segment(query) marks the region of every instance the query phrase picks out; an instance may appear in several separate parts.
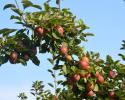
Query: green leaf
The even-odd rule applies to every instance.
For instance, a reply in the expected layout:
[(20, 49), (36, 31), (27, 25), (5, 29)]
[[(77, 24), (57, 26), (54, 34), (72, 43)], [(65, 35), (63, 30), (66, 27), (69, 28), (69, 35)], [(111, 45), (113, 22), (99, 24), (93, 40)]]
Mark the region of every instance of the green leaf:
[(80, 38), (82, 41), (86, 41), (85, 36), (83, 35), (81, 35)]
[(34, 57), (31, 57), (32, 62), (36, 65), (39, 66), (40, 62), (38, 58), (36, 56), (32, 56)]
[(21, 10), (14, 8), (12, 8), (12, 11), (21, 16), (22, 16), (23, 12)]
[(39, 52), (42, 53), (46, 53), (48, 48), (47, 49), (47, 44), (46, 43), (42, 44), (39, 48)]
[(15, 19), (21, 21), (22, 20), (20, 16), (17, 16), (13, 15), (9, 18), (11, 19)]
[(84, 88), (84, 86), (77, 83), (77, 85), (78, 89), (82, 91)]
[(121, 54), (118, 55), (125, 61), (125, 55)]
[(53, 59), (48, 58), (48, 60), (53, 66), (54, 62)]
[(112, 57), (109, 55), (107, 55), (106, 60), (107, 62), (111, 64), (112, 63), (113, 63)]
[(64, 66), (62, 65), (56, 65), (58, 66), (54, 66), (53, 69), (56, 70), (60, 69)]
[(88, 32), (83, 35), (85, 36), (94, 36), (94, 34)]
[(97, 83), (94, 88), (94, 92), (95, 90), (96, 92), (99, 91), (99, 88)]
[(42, 7), (38, 5), (33, 5), (31, 6), (40, 10), (42, 10)]
[(57, 83), (58, 85), (64, 82), (62, 80), (58, 80)]
[(46, 11), (48, 11), (50, 7), (49, 6), (47, 3), (44, 3), (45, 12)]
[(48, 69), (48, 73), (49, 71), (52, 75), (53, 71), (49, 69)]
[(0, 34), (3, 34), (3, 36), (9, 35), (11, 33), (16, 31), (16, 29), (13, 29), (5, 28), (0, 30)]
[(53, 88), (54, 87), (52, 83), (48, 83), (49, 86)]
[(62, 69), (64, 73), (64, 74), (68, 74), (67, 73), (66, 65), (63, 65)]
[(75, 39), (76, 46), (77, 45), (81, 43), (81, 40), (79, 39)]
[(53, 78), (55, 78), (55, 74), (51, 74)]
[(22, 1), (24, 9), (28, 8), (29, 7), (37, 8), (38, 9), (42, 10), (42, 7), (38, 5), (34, 5), (31, 1), (27, 0), (24, 0)]
[(71, 69), (74, 73), (76, 71), (76, 67), (75, 66), (71, 66)]
[(8, 4), (6, 5), (5, 5), (3, 9), (6, 10), (4, 9), (11, 8), (15, 8), (17, 7), (13, 4)]
[(52, 35), (55, 39), (61, 39), (56, 35), (57, 34), (53, 32)]
[(22, 0), (22, 2), (24, 9), (25, 9), (33, 5), (33, 3), (31, 1), (27, 0)]
[(27, 62), (23, 59), (19, 59), (19, 61), (22, 65), (26, 66), (27, 64)]
[(61, 88), (57, 88), (56, 91), (56, 93), (59, 93), (61, 90)]

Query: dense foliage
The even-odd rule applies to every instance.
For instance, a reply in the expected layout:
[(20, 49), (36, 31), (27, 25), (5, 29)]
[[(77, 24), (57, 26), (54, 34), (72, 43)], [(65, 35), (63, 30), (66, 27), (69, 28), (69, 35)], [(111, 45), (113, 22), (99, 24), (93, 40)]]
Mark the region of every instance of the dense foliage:
[[(70, 10), (66, 8), (60, 9), (60, 0), (56, 0), (59, 7), (51, 7), (48, 2), (44, 3), (44, 9), (39, 5), (34, 4), (30, 1), (26, 0), (22, 0), (23, 10), (21, 10), (17, 2), (14, 4), (9, 4), (5, 5), (4, 9), (11, 9), (16, 15), (11, 15), (10, 19), (16, 21), (15, 24), (21, 25), (21, 29), (15, 29), (5, 28), (0, 30), (1, 37), (0, 40), (0, 65), (9, 62), (12, 64), (22, 63), (20, 64), (27, 65), (28, 60), (32, 60), (34, 64), (39, 66), (40, 62), (38, 56), (37, 58), (37, 53), (50, 53), (52, 56), (52, 58), (48, 58), (48, 61), (52, 64), (53, 68), (48, 70), (51, 74), (54, 79), (54, 84), (49, 83), (50, 86), (55, 89), (55, 94), (51, 93), (51, 91), (47, 90), (45, 91), (41, 81), (37, 81), (33, 83), (32, 87), (31, 92), (36, 98), (36, 100), (80, 100), (85, 99), (89, 100), (93, 99), (102, 100), (125, 100), (125, 65), (118, 60), (113, 60), (111, 56), (107, 54), (106, 60), (100, 59), (99, 53), (89, 52), (85, 51), (83, 47), (82, 48), (80, 44), (87, 41), (86, 36), (93, 36), (93, 34), (84, 32), (84, 30), (90, 28), (85, 25), (82, 19), (77, 20)], [(57, 75), (55, 75), (55, 71), (58, 71), (58, 75), (61, 76), (61, 75), (65, 77), (65, 80), (56, 80)], [(22, 100), (26, 100), (28, 98), (24, 93), (20, 93), (18, 97)], [(32, 12), (27, 10), (27, 9), (32, 7), (36, 9), (36, 12)], [(125, 57), (123, 54), (118, 54), (124, 59), (125, 61)], [(59, 84), (63, 86), (63, 88), (59, 88)], [(122, 49), (125, 49), (124, 43)]]

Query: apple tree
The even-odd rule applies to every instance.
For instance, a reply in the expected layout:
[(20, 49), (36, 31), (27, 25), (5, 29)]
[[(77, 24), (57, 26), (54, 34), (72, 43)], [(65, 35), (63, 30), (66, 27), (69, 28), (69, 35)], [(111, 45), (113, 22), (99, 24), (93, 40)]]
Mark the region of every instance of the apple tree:
[[(87, 36), (93, 36), (93, 34), (83, 31), (89, 28), (82, 19), (77, 20), (76, 16), (74, 16), (72, 12), (67, 8), (61, 8), (60, 6), (61, 0), (56, 0), (57, 7), (50, 6), (49, 2), (52, 0), (49, 0), (43, 4), (44, 8), (40, 5), (35, 4), (28, 0), (23, 0), (20, 6), (16, 0), (15, 0), (15, 4), (8, 4), (4, 6), (4, 10), (9, 9), (16, 14), (10, 15), (10, 19), (15, 21), (14, 25), (15, 24), (21, 25), (19, 29), (12, 28), (14, 29), (8, 28), (0, 29), (0, 66), (8, 62), (12, 64), (16, 64), (20, 63), (25, 66), (30, 59), (35, 65), (39, 66), (40, 62), (39, 57), (37, 57), (37, 53), (41, 54), (46, 53), (50, 53), (52, 56), (52, 58), (48, 58), (48, 60), (52, 65), (52, 69), (47, 70), (52, 76), (54, 80), (54, 84), (48, 82), (48, 85), (55, 89), (55, 93), (53, 93), (49, 90), (44, 90), (44, 86), (42, 81), (37, 81), (32, 84), (31, 94), (36, 97), (36, 100), (81, 100), (85, 99), (90, 100), (125, 100), (125, 65), (120, 62), (120, 60), (115, 60), (109, 55), (107, 55), (106, 60), (101, 59), (99, 53), (85, 51), (83, 47), (80, 44), (87, 41)], [(22, 100), (26, 100), (28, 98), (25, 93), (21, 93), (17, 96)], [(57, 80), (56, 77), (58, 76), (63, 76), (66, 78), (63, 80)], [(36, 11), (31, 11), (25, 10), (31, 7), (36, 9)], [(124, 61), (125, 57), (123, 54), (118, 54), (122, 57)], [(59, 73), (56, 76), (56, 70)], [(123, 50), (125, 46), (123, 43)], [(60, 85), (64, 87), (60, 88)]]

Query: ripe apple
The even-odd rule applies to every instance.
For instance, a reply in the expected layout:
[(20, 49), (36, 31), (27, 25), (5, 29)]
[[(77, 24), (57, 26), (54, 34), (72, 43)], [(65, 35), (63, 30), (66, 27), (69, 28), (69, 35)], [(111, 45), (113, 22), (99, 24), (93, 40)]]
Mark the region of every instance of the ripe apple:
[(68, 84), (73, 85), (74, 85), (75, 81), (74, 81), (73, 77), (67, 80), (67, 82)]
[(31, 53), (34, 55), (38, 54), (37, 53), (37, 51), (36, 47), (32, 47), (31, 49)]
[(56, 26), (57, 31), (58, 31), (63, 38), (64, 35), (64, 30), (62, 26)]
[(85, 75), (85, 73), (80, 73), (80, 77), (83, 78), (85, 78), (86, 73)]
[(80, 79), (80, 75), (79, 74), (75, 74), (73, 77), (74, 82), (75, 81), (79, 81)]
[(34, 31), (35, 31), (35, 35), (40, 37), (44, 35), (44, 29), (41, 27), (36, 27)]
[(61, 46), (60, 49), (61, 54), (66, 55), (67, 55), (68, 51), (68, 48), (65, 46)]
[(115, 78), (117, 76), (116, 72), (111, 70), (109, 73), (109, 77), (111, 78)]
[(88, 92), (87, 95), (87, 96), (91, 97), (94, 96), (94, 92), (92, 90)]
[(89, 63), (89, 58), (85, 56), (86, 57), (82, 57), (81, 60), (86, 62)]
[(93, 83), (87, 83), (86, 87), (87, 91), (89, 91), (94, 90), (94, 86), (95, 87)]
[(115, 96), (115, 92), (114, 91), (110, 91), (108, 94), (110, 98), (114, 98)]
[(99, 71), (96, 71), (95, 77), (96, 76), (97, 78), (100, 74)]
[(91, 73), (89, 73), (85, 74), (86, 79), (87, 78), (90, 78), (92, 76)]
[(103, 84), (104, 82), (104, 77), (101, 75), (100, 74), (97, 78), (98, 83)]
[(86, 61), (80, 60), (80, 67), (85, 70), (88, 70), (90, 67), (88, 63)]
[(53, 100), (58, 100), (58, 97), (54, 95), (53, 98)]
[(24, 58), (27, 62), (29, 59), (29, 55), (27, 54), (26, 55), (25, 53)]
[(67, 55), (65, 56), (67, 60), (68, 61), (72, 61), (72, 59), (71, 55)]
[(16, 51), (12, 51), (10, 55), (10, 58), (13, 63), (15, 63), (16, 62), (18, 57), (18, 53)]

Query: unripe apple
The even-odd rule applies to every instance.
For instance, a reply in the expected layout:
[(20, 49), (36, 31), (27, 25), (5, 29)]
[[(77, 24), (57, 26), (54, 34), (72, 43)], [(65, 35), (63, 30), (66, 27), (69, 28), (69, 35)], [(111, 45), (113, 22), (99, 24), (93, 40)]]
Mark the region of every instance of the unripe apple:
[(68, 48), (65, 46), (61, 46), (60, 49), (61, 54), (66, 55), (67, 55), (68, 51)]
[(117, 75), (115, 71), (110, 71), (109, 74), (110, 79), (111, 78), (115, 78)]
[(56, 28), (58, 32), (59, 32), (62, 37), (64, 36), (64, 30), (62, 26), (57, 26)]
[(104, 77), (101, 75), (100, 74), (97, 78), (98, 83), (103, 84), (104, 82)]
[(10, 55), (10, 58), (13, 63), (15, 63), (16, 62), (18, 57), (18, 53), (16, 51), (12, 51)]
[(88, 70), (90, 67), (88, 63), (86, 61), (80, 60), (80, 67), (85, 70)]
[(72, 59), (71, 55), (67, 55), (65, 56), (67, 60), (68, 61), (72, 61)]
[(36, 27), (34, 31), (35, 31), (35, 35), (39, 37), (43, 36), (44, 34), (44, 29), (41, 27)]
[(81, 73), (80, 72), (80, 76), (81, 78), (85, 78), (85, 75), (87, 74)]
[(94, 96), (94, 92), (92, 90), (88, 92), (87, 95), (89, 97), (90, 97)]
[(80, 75), (79, 74), (75, 74), (73, 77), (74, 82), (75, 81), (79, 81), (80, 79)]
[(89, 58), (85, 56), (86, 57), (82, 57), (81, 60), (86, 62), (89, 63)]
[(110, 91), (108, 94), (110, 98), (114, 98), (115, 96), (115, 92), (114, 91)]
[(87, 83), (86, 87), (87, 91), (89, 91), (94, 90), (94, 86), (95, 87), (93, 83)]

